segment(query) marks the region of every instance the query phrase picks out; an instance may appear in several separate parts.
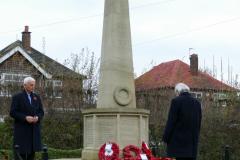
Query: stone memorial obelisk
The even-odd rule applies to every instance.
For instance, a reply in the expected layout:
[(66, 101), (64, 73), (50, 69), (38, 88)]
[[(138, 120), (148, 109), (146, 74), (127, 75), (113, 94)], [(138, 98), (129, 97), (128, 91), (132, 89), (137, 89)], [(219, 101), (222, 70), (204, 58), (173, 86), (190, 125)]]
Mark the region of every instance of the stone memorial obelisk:
[(136, 104), (134, 80), (132, 51), (129, 12), (129, 7), (128, 0), (105, 0), (104, 18), (103, 29), (100, 74), (100, 78), (98, 92), (97, 109), (87, 109), (83, 110), (84, 120), (84, 144), (82, 154), (82, 160), (97, 160), (99, 148), (106, 142), (114, 142), (118, 144), (121, 150), (122, 148), (130, 144), (140, 146), (142, 141), (148, 142), (148, 122), (149, 110), (137, 109)]

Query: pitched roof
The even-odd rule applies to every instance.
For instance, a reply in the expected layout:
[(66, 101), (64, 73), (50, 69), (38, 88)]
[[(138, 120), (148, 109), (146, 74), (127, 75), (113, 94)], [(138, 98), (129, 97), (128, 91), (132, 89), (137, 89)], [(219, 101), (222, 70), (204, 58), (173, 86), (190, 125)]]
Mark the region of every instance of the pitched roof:
[(203, 72), (199, 71), (197, 76), (193, 76), (190, 71), (190, 66), (187, 64), (179, 60), (175, 60), (163, 63), (162, 63), (152, 69), (139, 77), (135, 80), (136, 90), (145, 90), (152, 89), (169, 87), (174, 88), (177, 83), (181, 82), (187, 84), (191, 89), (204, 90), (224, 90), (228, 91), (232, 90), (236, 90), (236, 89), (214, 78), (208, 74)]
[[(22, 42), (19, 40), (16, 41), (0, 51), (0, 59), (3, 59), (4, 57), (5, 56), (15, 49), (18, 48), (17, 51), (22, 51), (23, 57), (25, 54), (25, 58), (30, 57), (28, 60), (32, 60), (31, 62), (32, 64), (36, 63), (37, 65), (38, 66), (34, 65), (38, 70), (41, 69), (43, 69), (47, 76), (48, 73), (49, 74), (56, 76), (60, 76), (65, 75), (63, 76), (78, 77), (83, 77), (83, 76), (75, 72), (47, 56), (33, 48), (31, 48), (31, 53), (30, 53), (23, 49)], [(48, 75), (48, 77), (46, 76), (48, 79), (49, 77)], [(39, 71), (42, 73), (44, 72)], [(19, 48), (20, 46), (20, 50)]]

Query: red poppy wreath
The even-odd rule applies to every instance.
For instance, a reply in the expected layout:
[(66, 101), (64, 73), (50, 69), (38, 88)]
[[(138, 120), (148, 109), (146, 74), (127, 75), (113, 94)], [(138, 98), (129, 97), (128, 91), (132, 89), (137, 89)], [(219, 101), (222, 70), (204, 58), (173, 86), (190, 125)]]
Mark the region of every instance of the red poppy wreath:
[(101, 146), (98, 154), (99, 160), (119, 160), (119, 147), (116, 143), (112, 142), (108, 142), (106, 143)]
[(142, 142), (142, 151), (145, 155), (146, 153), (147, 158), (150, 160), (154, 159), (154, 157), (151, 151), (148, 146), (145, 142)]
[(141, 160), (141, 157), (140, 153), (141, 155), (141, 150), (136, 146), (133, 145), (130, 145), (126, 146), (123, 150), (123, 152), (124, 160)]

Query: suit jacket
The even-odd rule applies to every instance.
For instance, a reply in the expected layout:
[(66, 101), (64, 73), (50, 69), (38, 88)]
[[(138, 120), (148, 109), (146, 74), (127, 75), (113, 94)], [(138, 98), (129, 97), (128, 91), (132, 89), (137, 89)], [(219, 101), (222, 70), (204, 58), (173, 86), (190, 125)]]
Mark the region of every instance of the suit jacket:
[(201, 110), (201, 106), (197, 99), (193, 98), (189, 93), (185, 92), (180, 94), (181, 95), (177, 97), (173, 99), (172, 99), (167, 122), (163, 136), (163, 141), (168, 144), (167, 145), (167, 152), (168, 156), (173, 157), (196, 157), (197, 155), (197, 149), (202, 115)]
[[(44, 115), (44, 113), (41, 100), (39, 96), (35, 93), (31, 93), (31, 105), (30, 103), (26, 91), (17, 94), (12, 97), (12, 102), (10, 112), (10, 116), (14, 118), (14, 137), (13, 141), (14, 145), (19, 145), (19, 152), (22, 153), (29, 153), (37, 151), (40, 151), (42, 148), (41, 139), (41, 135), (40, 131), (41, 127), (40, 123)], [(29, 124), (26, 120), (26, 116), (38, 116), (39, 118), (38, 122), (34, 124)]]

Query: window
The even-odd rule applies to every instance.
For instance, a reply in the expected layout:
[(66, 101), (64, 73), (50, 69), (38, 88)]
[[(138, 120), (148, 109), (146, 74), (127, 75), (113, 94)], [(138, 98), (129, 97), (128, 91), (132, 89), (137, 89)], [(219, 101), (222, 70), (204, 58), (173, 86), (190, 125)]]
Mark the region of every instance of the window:
[(62, 85), (63, 85), (61, 80), (50, 80), (46, 81), (46, 86), (47, 96), (53, 97), (56, 98), (62, 98)]
[(1, 87), (0, 90), (0, 97), (11, 97), (12, 96), (8, 89), (4, 88), (6, 87)]
[(13, 86), (18, 86), (22, 85), (24, 78), (29, 77), (27, 76), (31, 76), (26, 74), (9, 73), (1, 73), (0, 76), (0, 96), (3, 97), (11, 97), (12, 95), (12, 91), (14, 90)]
[(24, 74), (8, 73), (2, 73), (0, 76), (0, 84), (5, 85), (3, 84), (16, 83), (22, 83), (24, 79), (25, 78), (31, 75)]
[(227, 102), (225, 101), (221, 101), (220, 105), (223, 107), (226, 107), (227, 106)]
[(202, 99), (202, 92), (191, 92), (189, 93), (193, 96), (192, 97), (199, 99)]
[(224, 107), (226, 107), (227, 106), (227, 102), (229, 99), (228, 95), (225, 93), (214, 93), (213, 96), (214, 100), (217, 104), (218, 105)]
[(240, 92), (237, 92), (237, 96), (240, 97)]
[(213, 94), (214, 100), (224, 100), (228, 99), (227, 94), (223, 93), (215, 93)]
[(4, 117), (0, 115), (0, 123), (4, 123)]
[(82, 83), (83, 83), (83, 89), (86, 90), (88, 89), (89, 83), (89, 79), (84, 79)]
[(62, 81), (58, 80), (53, 80), (53, 87), (62, 87)]

